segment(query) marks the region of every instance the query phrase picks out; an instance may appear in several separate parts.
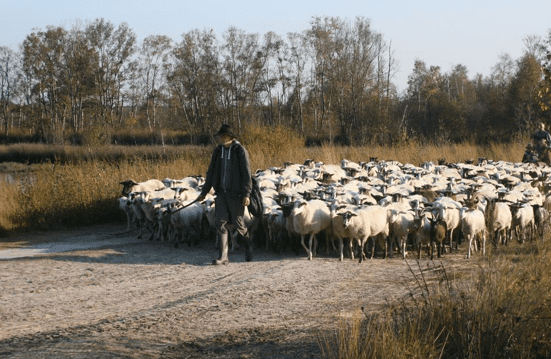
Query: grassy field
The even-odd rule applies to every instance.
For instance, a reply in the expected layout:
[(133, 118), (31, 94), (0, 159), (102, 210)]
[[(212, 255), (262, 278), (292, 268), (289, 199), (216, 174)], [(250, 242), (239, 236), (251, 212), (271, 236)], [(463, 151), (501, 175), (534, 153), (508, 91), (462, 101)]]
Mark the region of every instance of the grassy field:
[[(182, 178), (189, 175), (205, 175), (213, 146), (107, 146), (99, 147), (51, 146), (36, 144), (14, 144), (0, 147), (0, 160), (5, 164), (1, 171), (16, 172), (22, 178), (28, 176), (31, 180), (16, 184), (1, 184), (0, 189), (0, 236), (4, 237), (14, 231), (58, 228), (97, 224), (124, 220), (123, 213), (118, 208), (117, 201), (121, 188), (119, 182), (130, 178), (139, 181), (155, 178)], [(249, 149), (252, 171), (281, 165), (286, 161), (301, 163), (308, 159), (336, 165), (343, 159), (354, 161), (369, 161), (370, 157), (376, 157), (380, 160), (392, 160), (419, 165), (426, 161), (434, 161), (444, 157), (448, 162), (460, 162), (472, 159), (476, 161), (479, 157), (517, 162), (521, 159), (525, 143), (521, 142), (504, 145), (475, 146), (469, 144), (440, 146), (429, 144), (409, 143), (396, 147), (342, 147), (336, 146), (304, 147), (304, 138), (291, 131), (279, 128), (269, 129), (252, 128), (246, 131), (247, 135), (239, 139)], [(23, 169), (21, 163), (30, 164)]]

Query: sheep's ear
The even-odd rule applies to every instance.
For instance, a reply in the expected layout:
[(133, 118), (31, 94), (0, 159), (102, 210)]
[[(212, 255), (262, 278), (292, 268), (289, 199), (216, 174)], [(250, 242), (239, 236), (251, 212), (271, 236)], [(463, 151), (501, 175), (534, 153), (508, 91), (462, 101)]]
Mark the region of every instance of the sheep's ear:
[(355, 212), (349, 212), (351, 217), (357, 216), (359, 215)]
[(307, 205), (307, 202), (301, 202), (298, 206), (299, 209), (301, 207)]

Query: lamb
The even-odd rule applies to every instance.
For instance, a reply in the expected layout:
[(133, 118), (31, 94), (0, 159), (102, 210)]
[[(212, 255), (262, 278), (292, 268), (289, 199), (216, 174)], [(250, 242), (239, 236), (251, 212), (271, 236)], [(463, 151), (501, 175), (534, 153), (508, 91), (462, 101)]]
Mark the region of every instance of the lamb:
[(122, 194), (124, 196), (128, 196), (132, 192), (150, 192), (166, 188), (163, 182), (159, 180), (155, 179), (151, 179), (143, 182), (138, 183), (131, 179), (124, 181), (119, 183), (123, 185)]
[[(290, 215), (293, 217), (294, 232), (301, 236), (301, 244), (306, 251), (310, 261), (312, 259), (315, 249), (313, 251), (313, 244), (314, 238), (317, 234), (331, 226), (331, 216), (329, 208), (325, 202), (321, 200), (315, 200), (307, 201), (299, 199), (295, 203), (294, 207)], [(304, 242), (305, 235), (309, 235), (309, 246), (307, 247)]]
[(359, 262), (361, 263), (366, 257), (364, 252), (366, 243), (369, 238), (373, 237), (374, 241), (371, 253), (371, 259), (373, 258), (375, 247), (375, 236), (378, 240), (378, 243), (384, 245), (385, 257), (386, 259), (386, 244), (385, 240), (389, 233), (389, 213), (386, 208), (378, 205), (374, 205), (359, 209), (355, 211), (347, 211), (341, 214), (343, 217), (343, 225), (349, 232), (351, 237), (358, 240), (360, 249)]

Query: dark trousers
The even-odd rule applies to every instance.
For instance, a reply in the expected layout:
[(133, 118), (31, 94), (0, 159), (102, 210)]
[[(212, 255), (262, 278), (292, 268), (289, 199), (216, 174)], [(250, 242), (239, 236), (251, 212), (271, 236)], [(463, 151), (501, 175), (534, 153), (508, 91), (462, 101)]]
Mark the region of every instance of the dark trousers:
[(243, 201), (242, 196), (232, 196), (222, 193), (217, 193), (215, 200), (216, 222), (216, 227), (218, 234), (222, 235), (227, 233), (227, 229), (226, 224), (232, 224), (240, 236), (247, 238), (247, 229), (243, 219), (245, 208), (242, 202)]

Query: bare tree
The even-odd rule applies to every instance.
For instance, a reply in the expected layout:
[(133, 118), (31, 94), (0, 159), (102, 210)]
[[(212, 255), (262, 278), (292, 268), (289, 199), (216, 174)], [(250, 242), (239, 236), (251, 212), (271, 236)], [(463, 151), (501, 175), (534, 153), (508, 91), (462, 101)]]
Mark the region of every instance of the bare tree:
[(6, 137), (9, 133), (10, 125), (10, 120), (13, 120), (13, 116), (11, 110), (15, 95), (17, 95), (20, 70), (20, 63), (19, 54), (7, 47), (0, 47), (0, 124), (2, 125), (4, 134)]
[(165, 94), (166, 86), (166, 81), (169, 57), (172, 47), (172, 43), (171, 39), (163, 35), (151, 35), (144, 39), (140, 53), (141, 70), (143, 82), (143, 92), (144, 96), (143, 100), (145, 107), (145, 115), (148, 127), (152, 131), (157, 125), (157, 119), (156, 115), (159, 105)]

